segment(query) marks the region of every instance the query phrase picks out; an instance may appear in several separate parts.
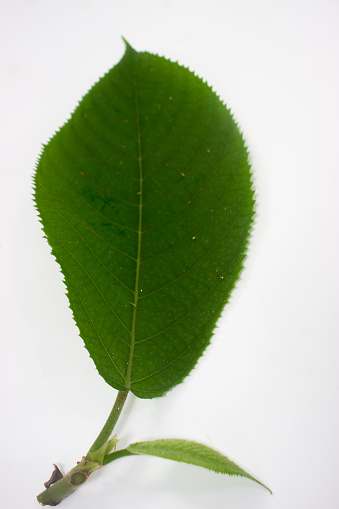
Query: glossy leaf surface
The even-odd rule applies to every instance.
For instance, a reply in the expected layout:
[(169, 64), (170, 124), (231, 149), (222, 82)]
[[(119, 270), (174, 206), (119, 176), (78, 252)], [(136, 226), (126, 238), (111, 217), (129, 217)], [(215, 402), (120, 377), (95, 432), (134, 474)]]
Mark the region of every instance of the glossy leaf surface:
[(230, 113), (212, 90), (189, 70), (156, 55), (136, 52), (128, 45), (121, 61), (98, 82), (82, 100), (69, 120), (55, 135), (45, 147), (38, 163), (35, 181), (35, 198), (45, 233), (64, 276), (70, 305), (81, 336), (99, 372), (108, 384), (119, 390), (131, 390), (137, 397), (148, 398), (160, 396), (184, 379), (194, 366), (208, 344), (216, 322), (241, 271), (253, 213), (253, 197), (247, 153), (242, 137)]

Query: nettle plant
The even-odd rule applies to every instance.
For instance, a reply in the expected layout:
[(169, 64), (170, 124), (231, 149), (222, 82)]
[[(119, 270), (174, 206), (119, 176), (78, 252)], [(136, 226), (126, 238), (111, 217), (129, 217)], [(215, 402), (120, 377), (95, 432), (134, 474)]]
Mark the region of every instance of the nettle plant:
[(259, 482), (222, 454), (202, 444), (182, 439), (164, 439), (130, 444), (124, 449), (116, 450), (117, 437), (111, 435), (130, 391), (138, 398), (158, 398), (183, 381), (195, 365), (209, 343), (215, 326), (241, 271), (254, 212), (254, 203), (248, 154), (241, 134), (230, 112), (206, 83), (182, 66), (147, 52), (137, 53), (127, 42), (123, 59), (101, 79), (94, 86), (81, 101), (70, 118), (43, 149), (35, 174), (35, 200), (44, 232), (63, 273), (71, 310), (85, 345), (100, 375), (118, 392), (114, 406), (101, 432), (81, 461), (63, 477), (57, 466), (38, 499), (42, 505), (56, 505), (86, 481), (91, 473), (124, 456), (151, 455), (193, 464), (221, 473), (246, 477)]

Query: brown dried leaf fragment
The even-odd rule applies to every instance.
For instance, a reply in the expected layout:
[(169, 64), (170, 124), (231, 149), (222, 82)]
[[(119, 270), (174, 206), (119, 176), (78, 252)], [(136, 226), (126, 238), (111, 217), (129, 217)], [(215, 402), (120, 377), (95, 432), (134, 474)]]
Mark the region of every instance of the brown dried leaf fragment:
[(52, 464), (54, 465), (54, 469), (50, 478), (47, 482), (44, 483), (44, 485), (47, 489), (48, 488), (53, 484), (64, 477), (60, 470), (56, 464)]

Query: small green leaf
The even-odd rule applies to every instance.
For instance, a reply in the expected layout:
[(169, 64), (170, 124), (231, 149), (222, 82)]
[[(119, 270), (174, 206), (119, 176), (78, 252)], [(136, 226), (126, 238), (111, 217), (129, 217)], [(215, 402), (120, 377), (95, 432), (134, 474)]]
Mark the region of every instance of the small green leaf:
[(128, 44), (123, 59), (99, 81), (82, 100), (67, 123), (59, 130), (44, 149), (38, 164), (35, 179), (35, 199), (45, 233), (63, 273), (71, 308), (82, 338), (99, 372), (108, 384), (121, 391), (132, 391), (137, 397), (148, 398), (160, 396), (186, 377), (209, 343), (216, 323), (241, 271), (253, 215), (253, 196), (247, 152), (240, 132), (229, 111), (207, 84), (184, 67), (155, 55), (135, 52)]
[(200, 466), (218, 473), (245, 477), (258, 483), (272, 493), (270, 489), (246, 472), (225, 456), (218, 452), (202, 444), (190, 441), (179, 439), (161, 439), (159, 440), (135, 443), (131, 444), (127, 447), (127, 451), (133, 454), (141, 455), (142, 454), (155, 456)]

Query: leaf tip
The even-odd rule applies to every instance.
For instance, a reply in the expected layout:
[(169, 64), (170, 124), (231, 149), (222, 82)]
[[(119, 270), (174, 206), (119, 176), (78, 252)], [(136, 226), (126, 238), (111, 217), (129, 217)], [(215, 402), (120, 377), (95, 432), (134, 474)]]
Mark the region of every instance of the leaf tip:
[(126, 52), (129, 51), (135, 52), (134, 48), (130, 45), (128, 41), (122, 36), (122, 39), (125, 44), (126, 50)]

